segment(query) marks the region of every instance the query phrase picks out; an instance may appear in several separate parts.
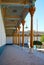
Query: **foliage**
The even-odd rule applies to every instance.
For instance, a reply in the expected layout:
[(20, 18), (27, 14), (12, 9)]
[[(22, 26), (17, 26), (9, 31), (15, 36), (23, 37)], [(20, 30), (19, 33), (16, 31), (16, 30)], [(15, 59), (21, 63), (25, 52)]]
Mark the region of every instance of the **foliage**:
[(42, 45), (42, 42), (38, 41), (33, 41), (33, 44), (36, 45)]
[(42, 35), (41, 38), (41, 42), (44, 42), (44, 35)]

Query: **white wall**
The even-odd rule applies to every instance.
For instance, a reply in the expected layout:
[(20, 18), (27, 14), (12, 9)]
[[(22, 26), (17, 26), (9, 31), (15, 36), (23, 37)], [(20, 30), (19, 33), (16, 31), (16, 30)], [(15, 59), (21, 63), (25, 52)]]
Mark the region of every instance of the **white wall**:
[(2, 46), (6, 44), (6, 36), (4, 26), (2, 17), (1, 10), (1, 5), (0, 8), (0, 46)]
[[(29, 37), (25, 36), (24, 37), (24, 43), (28, 43), (28, 41)], [(20, 43), (22, 43), (22, 37), (20, 37)]]
[(13, 43), (13, 37), (7, 37), (6, 39), (6, 43), (9, 44)]
[[(6, 43), (9, 44), (13, 43), (13, 37), (11, 36), (12, 37), (7, 37), (6, 39)], [(29, 46), (30, 43), (30, 36), (28, 37), (29, 36), (24, 36), (24, 43), (28, 43)], [(22, 43), (22, 37), (20, 37), (20, 43)], [(37, 39), (37, 37), (34, 37), (36, 38), (32, 39), (36, 41)], [(40, 41), (40, 37), (38, 37), (38, 41)], [(17, 38), (17, 42), (18, 44), (18, 40)], [(16, 40), (15, 37), (14, 39)]]
[[(6, 37), (6, 43), (9, 44), (13, 43), (13, 37), (12, 36), (10, 37)], [(28, 43), (28, 37), (26, 35), (24, 38), (24, 43)], [(22, 37), (20, 37), (20, 43), (22, 43)], [(18, 43), (18, 38), (17, 41)]]

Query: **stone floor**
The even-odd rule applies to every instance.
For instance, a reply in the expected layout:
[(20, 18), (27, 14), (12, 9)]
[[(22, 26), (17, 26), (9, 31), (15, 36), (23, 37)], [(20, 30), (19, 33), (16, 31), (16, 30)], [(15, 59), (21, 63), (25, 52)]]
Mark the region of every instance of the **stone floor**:
[(44, 65), (44, 53), (36, 51), (35, 50), (33, 54), (28, 51), (31, 51), (27, 48), (26, 48), (22, 47), (24, 48), (13, 45), (7, 45), (4, 50), (0, 57), (0, 65)]

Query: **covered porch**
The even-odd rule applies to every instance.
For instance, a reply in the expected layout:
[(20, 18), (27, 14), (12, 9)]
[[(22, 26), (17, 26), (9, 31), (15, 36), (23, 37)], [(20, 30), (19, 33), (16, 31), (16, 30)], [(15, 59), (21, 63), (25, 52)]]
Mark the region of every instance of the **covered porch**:
[[(0, 65), (44, 65), (44, 52), (40, 52), (37, 50), (33, 50), (33, 45), (34, 47), (33, 42), (33, 35), (34, 37), (33, 32), (33, 18), (35, 10), (36, 10), (35, 3), (36, 0), (21, 0), (23, 1), (19, 0), (0, 0), (0, 21), (1, 19), (0, 24), (0, 30), (1, 32), (0, 37), (1, 35), (0, 40)], [(25, 36), (24, 31), (25, 20), (24, 20), (28, 12), (30, 13), (31, 20), (30, 24), (31, 22), (30, 31), (30, 48), (28, 48), (24, 47), (24, 34)], [(12, 35), (13, 39), (13, 44), (11, 45), (8, 44), (8, 46), (6, 42), (7, 42), (7, 39), (8, 35), (10, 38)], [(21, 48), (20, 44), (20, 24), (22, 24), (22, 45), (21, 43), (22, 47)], [(33, 54), (31, 51), (32, 48)]]

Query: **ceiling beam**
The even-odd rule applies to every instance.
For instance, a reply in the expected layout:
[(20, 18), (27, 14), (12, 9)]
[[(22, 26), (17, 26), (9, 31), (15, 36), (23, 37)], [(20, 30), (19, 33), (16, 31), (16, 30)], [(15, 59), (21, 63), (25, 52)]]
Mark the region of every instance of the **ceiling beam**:
[(14, 26), (4, 26), (7, 28), (17, 28)]
[(14, 27), (6, 27), (6, 29), (17, 29)]
[(17, 4), (28, 4), (29, 2), (29, 0), (1, 0), (0, 4), (1, 2), (1, 4), (4, 3), (8, 4), (12, 3)]
[(17, 23), (13, 24), (15, 23), (5, 23), (5, 28), (7, 26), (16, 27), (17, 25)]
[(4, 22), (8, 24), (9, 23), (10, 23), (13, 24), (11, 23), (15, 24), (18, 22), (14, 20), (5, 20)]
[(10, 27), (8, 26), (12, 27), (16, 27), (17, 24), (11, 24), (7, 23), (9, 24), (5, 24), (5, 28), (6, 26)]
[(5, 18), (19, 18), (21, 17), (17, 15), (15, 16), (7, 16), (6, 14)]
[(17, 22), (13, 22), (9, 21), (11, 22), (7, 21), (4, 21), (4, 24), (7, 25), (13, 25), (13, 27), (16, 23), (17, 25)]

